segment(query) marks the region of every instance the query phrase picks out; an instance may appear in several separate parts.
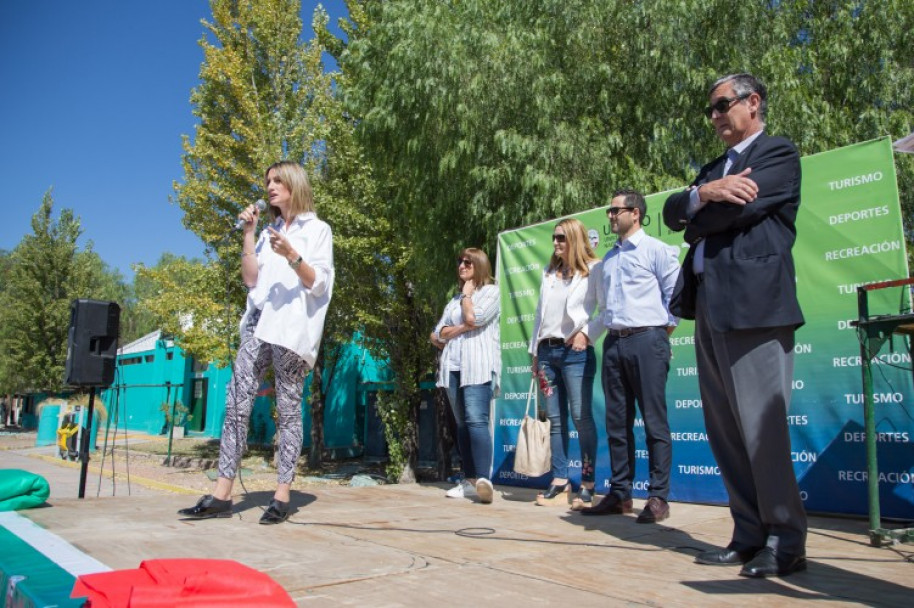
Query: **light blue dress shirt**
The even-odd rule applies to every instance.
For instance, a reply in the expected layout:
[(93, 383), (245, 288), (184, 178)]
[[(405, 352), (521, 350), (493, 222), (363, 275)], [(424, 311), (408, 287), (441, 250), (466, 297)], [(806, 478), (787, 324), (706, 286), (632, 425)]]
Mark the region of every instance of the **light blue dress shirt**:
[(616, 245), (605, 255), (602, 268), (602, 285), (597, 297), (598, 317), (603, 328), (618, 329), (652, 326), (676, 326), (679, 320), (669, 312), (669, 302), (675, 286), (680, 267), (677, 247), (668, 245), (639, 229), (627, 239), (617, 241)]

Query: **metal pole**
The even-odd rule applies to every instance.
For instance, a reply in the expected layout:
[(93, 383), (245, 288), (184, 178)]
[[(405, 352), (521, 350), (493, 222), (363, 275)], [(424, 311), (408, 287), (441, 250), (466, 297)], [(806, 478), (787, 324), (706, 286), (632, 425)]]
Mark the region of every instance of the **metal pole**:
[(86, 424), (86, 431), (80, 443), (80, 454), (81, 464), (78, 494), (78, 499), (83, 499), (85, 495), (85, 488), (87, 476), (89, 457), (89, 451), (93, 417), (94, 411), (95, 387), (90, 387), (88, 410), (88, 418)]
[(881, 546), (881, 537), (879, 531), (881, 525), (876, 434), (873, 389), (873, 383), (870, 352), (868, 302), (867, 290), (858, 287), (858, 330), (860, 345), (864, 408), (864, 424), (866, 447), (869, 524), (870, 530), (870, 543), (874, 546)]
[[(172, 403), (170, 419), (168, 421), (168, 447), (166, 461), (167, 465), (171, 466), (171, 459), (173, 439), (174, 420), (175, 412), (175, 402)], [(168, 392), (166, 399), (170, 401), (171, 395), (171, 381), (166, 382)]]

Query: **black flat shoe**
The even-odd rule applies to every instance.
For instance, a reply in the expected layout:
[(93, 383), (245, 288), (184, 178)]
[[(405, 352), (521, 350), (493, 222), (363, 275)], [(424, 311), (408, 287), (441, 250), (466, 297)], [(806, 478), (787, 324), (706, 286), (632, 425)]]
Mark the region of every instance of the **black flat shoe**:
[(279, 524), (286, 520), (289, 516), (290, 506), (288, 502), (283, 502), (273, 498), (270, 502), (268, 509), (264, 512), (259, 521), (260, 524), (267, 525)]
[(231, 517), (232, 513), (232, 499), (224, 500), (217, 499), (211, 495), (204, 495), (197, 503), (194, 507), (179, 510), (178, 513), (181, 517), (192, 519), (223, 518)]

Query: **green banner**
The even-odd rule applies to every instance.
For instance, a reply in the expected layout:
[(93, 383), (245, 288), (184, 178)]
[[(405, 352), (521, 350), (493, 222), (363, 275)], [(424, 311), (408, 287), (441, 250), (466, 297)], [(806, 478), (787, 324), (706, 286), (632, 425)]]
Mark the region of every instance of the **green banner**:
[[(796, 263), (798, 295), (807, 322), (796, 335), (794, 391), (789, 417), (792, 440), (792, 457), (808, 511), (866, 514), (867, 496), (860, 347), (852, 322), (857, 318), (857, 285), (909, 276), (891, 142), (885, 138), (802, 158), (803, 182), (794, 258)], [(497, 273), (502, 296), (501, 332), (503, 365), (502, 392), (496, 401), (494, 478), (501, 483), (544, 487), (549, 478), (528, 479), (513, 472), (513, 448), (529, 390), (531, 361), (528, 350), (542, 270), (552, 252), (551, 233), (557, 219), (500, 234)], [(910, 344), (897, 337), (873, 359), (882, 515), (889, 517), (914, 517), (914, 419)], [(670, 500), (724, 503), (728, 499), (706, 439), (697, 379), (692, 322), (683, 321), (671, 338), (673, 356), (667, 387), (669, 419), (674, 442)], [(614, 242), (603, 207), (573, 215), (587, 226), (596, 254), (602, 258)], [(662, 224), (661, 211), (668, 192), (647, 196), (646, 232), (687, 252), (680, 233), (672, 233)], [(870, 292), (870, 314), (897, 314), (911, 311), (910, 291), (904, 287)], [(600, 436), (597, 464), (597, 487), (608, 488), (609, 461), (604, 422), (605, 405), (598, 377), (594, 389), (594, 412)], [(636, 420), (637, 461), (635, 496), (647, 496), (647, 456), (641, 419)], [(572, 432), (570, 474), (577, 482), (580, 464), (576, 435)], [(599, 362), (603, 344), (595, 344)]]

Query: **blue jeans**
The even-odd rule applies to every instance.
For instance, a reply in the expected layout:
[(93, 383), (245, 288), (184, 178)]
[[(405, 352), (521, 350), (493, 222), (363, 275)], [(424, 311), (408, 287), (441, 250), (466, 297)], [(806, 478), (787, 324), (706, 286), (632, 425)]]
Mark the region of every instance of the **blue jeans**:
[(493, 453), (492, 440), (489, 430), (489, 413), (493, 390), (491, 382), (482, 384), (460, 386), (460, 372), (452, 371), (449, 375), (447, 390), (448, 399), (457, 424), (457, 444), (465, 477), (469, 479), (489, 478)]
[(569, 412), (578, 432), (581, 455), (581, 482), (593, 482), (597, 442), (597, 436), (592, 407), (593, 385), (596, 369), (595, 350), (590, 346), (581, 352), (564, 345), (551, 346), (543, 340), (537, 348), (538, 365), (544, 372), (547, 380), (553, 388), (553, 396), (545, 397), (546, 413), (550, 423), (550, 438), (553, 478), (568, 479)]

